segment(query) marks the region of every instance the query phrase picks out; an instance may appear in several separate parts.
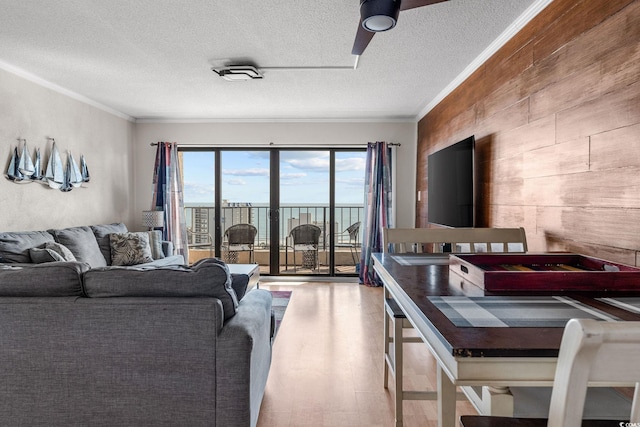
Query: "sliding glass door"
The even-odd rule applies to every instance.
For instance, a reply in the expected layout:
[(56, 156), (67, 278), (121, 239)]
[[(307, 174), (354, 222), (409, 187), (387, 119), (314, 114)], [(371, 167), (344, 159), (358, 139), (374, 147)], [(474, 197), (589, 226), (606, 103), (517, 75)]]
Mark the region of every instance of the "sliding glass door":
[(190, 239), (191, 262), (198, 258), (209, 256), (219, 257), (230, 263), (259, 263), (262, 274), (313, 275), (354, 275), (359, 261), (360, 223), (362, 216), (364, 192), (364, 150), (317, 149), (313, 150), (285, 149), (252, 150), (251, 149), (182, 149), (181, 154), (185, 191), (185, 203)]

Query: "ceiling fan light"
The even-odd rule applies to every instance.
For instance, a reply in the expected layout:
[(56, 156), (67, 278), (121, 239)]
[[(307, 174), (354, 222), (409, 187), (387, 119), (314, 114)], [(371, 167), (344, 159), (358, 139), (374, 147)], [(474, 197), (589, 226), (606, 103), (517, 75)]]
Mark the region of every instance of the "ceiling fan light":
[(396, 25), (400, 8), (400, 0), (361, 0), (360, 8), (362, 25), (365, 30), (372, 32), (376, 32), (385, 31), (391, 29)]

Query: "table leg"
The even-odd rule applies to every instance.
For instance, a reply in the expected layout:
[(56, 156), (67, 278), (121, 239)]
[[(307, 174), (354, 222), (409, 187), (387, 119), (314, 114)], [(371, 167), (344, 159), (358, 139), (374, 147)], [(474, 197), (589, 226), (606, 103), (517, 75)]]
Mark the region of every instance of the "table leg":
[(438, 427), (455, 427), (456, 417), (456, 387), (438, 363), (437, 372), (437, 383), (438, 395), (437, 399), (438, 409)]
[(482, 392), (483, 412), (484, 415), (500, 416), (513, 417), (514, 405), (514, 399), (509, 387), (499, 386), (483, 386)]

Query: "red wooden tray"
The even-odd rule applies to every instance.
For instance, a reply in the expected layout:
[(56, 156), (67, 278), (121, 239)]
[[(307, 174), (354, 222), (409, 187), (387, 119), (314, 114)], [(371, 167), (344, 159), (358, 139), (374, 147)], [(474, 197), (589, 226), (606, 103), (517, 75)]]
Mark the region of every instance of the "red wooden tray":
[(633, 291), (640, 292), (640, 268), (611, 262), (600, 259), (572, 253), (549, 253), (547, 254), (462, 254), (450, 255), (450, 270), (483, 289), (491, 292), (572, 291), (604, 292), (609, 291)]

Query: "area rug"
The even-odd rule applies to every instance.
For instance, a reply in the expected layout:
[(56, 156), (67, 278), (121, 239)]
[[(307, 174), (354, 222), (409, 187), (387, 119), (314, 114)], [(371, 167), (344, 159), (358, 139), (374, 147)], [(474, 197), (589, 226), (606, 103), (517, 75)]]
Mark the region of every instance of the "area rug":
[(272, 307), (275, 317), (275, 325), (274, 338), (276, 334), (277, 334), (288, 304), (291, 297), (292, 291), (270, 291), (273, 297)]

